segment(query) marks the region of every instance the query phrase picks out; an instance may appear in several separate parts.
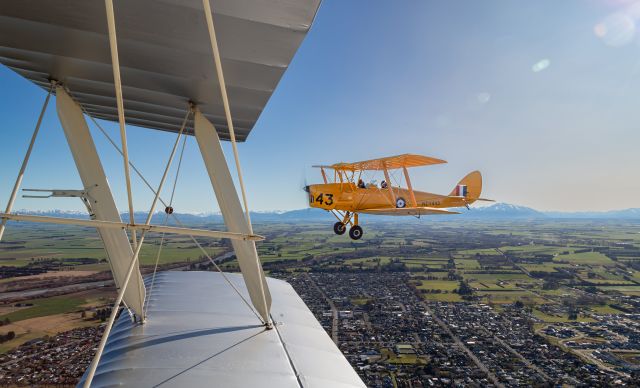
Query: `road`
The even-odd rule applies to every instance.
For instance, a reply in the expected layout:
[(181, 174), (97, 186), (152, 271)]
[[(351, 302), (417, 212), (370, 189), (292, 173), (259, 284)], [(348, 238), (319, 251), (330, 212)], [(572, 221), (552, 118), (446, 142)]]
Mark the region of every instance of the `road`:
[(331, 336), (335, 344), (338, 345), (338, 310), (333, 302), (317, 284), (309, 274), (305, 272), (305, 275), (322, 296), (329, 305), (332, 311), (332, 334)]
[(553, 380), (542, 370), (532, 363), (518, 352), (514, 349), (507, 343), (505, 341), (489, 332), (489, 331), (485, 330), (486, 334), (493, 336), (494, 339), (510, 352), (517, 357), (529, 368), (533, 370), (543, 377), (547, 382), (553, 382)]
[(494, 385), (499, 388), (505, 388), (503, 384), (499, 382), (496, 376), (475, 356), (471, 350), (467, 348), (464, 344), (450, 329), (447, 324), (438, 317), (434, 313), (426, 303), (423, 304), (426, 310), (434, 319), (441, 328), (446, 331), (449, 336), (453, 339), (455, 344), (465, 352), (477, 366), (481, 370), (485, 373)]

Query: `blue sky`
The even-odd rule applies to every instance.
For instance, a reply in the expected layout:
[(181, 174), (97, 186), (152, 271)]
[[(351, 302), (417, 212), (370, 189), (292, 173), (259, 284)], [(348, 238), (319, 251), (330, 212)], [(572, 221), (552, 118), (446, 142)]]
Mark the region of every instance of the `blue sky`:
[[(640, 36), (637, 32), (640, 5), (625, 0), (543, 1), (529, 2), (497, 1), (324, 1), (312, 28), (247, 141), (239, 147), (252, 210), (282, 210), (306, 207), (306, 198), (300, 190), (304, 174), (311, 181), (320, 181), (319, 173), (307, 167), (314, 164), (358, 160), (409, 152), (444, 158), (448, 164), (413, 170), (414, 188), (447, 194), (461, 177), (478, 168), (486, 181), (483, 196), (545, 210), (606, 210), (639, 206), (640, 167)], [(0, 69), (0, 110), (3, 120), (0, 177), (0, 204), (4, 209), (45, 93), (4, 67)], [(80, 182), (52, 104), (47, 113), (23, 186), (27, 188), (80, 188)], [(174, 206), (178, 212), (210, 212), (218, 209), (194, 139), (190, 139)], [(155, 185), (158, 181), (175, 135), (128, 126), (131, 159)], [(93, 132), (120, 209), (127, 209), (121, 158), (97, 131)], [(20, 198), (16, 209), (82, 209), (79, 199), (31, 200)], [(152, 196), (137, 179), (133, 179), (136, 210), (148, 210)], [(117, 124), (103, 123), (117, 140)]]

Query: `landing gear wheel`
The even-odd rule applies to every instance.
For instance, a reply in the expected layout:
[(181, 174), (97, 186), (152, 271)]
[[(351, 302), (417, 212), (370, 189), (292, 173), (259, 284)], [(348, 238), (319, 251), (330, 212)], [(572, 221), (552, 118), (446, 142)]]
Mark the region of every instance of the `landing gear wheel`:
[(360, 226), (356, 225), (352, 227), (351, 227), (349, 231), (349, 235), (351, 239), (355, 240), (359, 240), (362, 236), (363, 234), (363, 230)]
[(402, 208), (406, 207), (406, 202), (404, 198), (400, 197), (399, 196), (396, 200), (396, 207), (398, 208)]
[(336, 222), (333, 227), (334, 231), (337, 235), (343, 235), (346, 231), (346, 227), (344, 223), (340, 222)]

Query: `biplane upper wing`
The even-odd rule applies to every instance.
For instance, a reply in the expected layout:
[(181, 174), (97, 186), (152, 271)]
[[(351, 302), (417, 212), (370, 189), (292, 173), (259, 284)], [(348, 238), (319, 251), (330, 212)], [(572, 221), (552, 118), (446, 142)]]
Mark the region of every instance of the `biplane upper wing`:
[(370, 209), (360, 210), (357, 212), (362, 213), (376, 215), (405, 216), (417, 216), (426, 215), (449, 214), (460, 214), (459, 212), (451, 211), (443, 209), (427, 207), (407, 207), (403, 208), (386, 208)]
[[(114, 4), (126, 123), (147, 128), (178, 132), (189, 102), (195, 103), (204, 116), (214, 125), (222, 139), (230, 139), (213, 59), (201, 0), (130, 0)], [(49, 89), (49, 78), (59, 81), (72, 93), (72, 97), (94, 118), (118, 121), (104, 1), (68, 0), (22, 0), (3, 2), (0, 8), (0, 62), (41, 87)], [(236, 137), (239, 142), (246, 139), (311, 26), (321, 0), (302, 0), (292, 1), (216, 0), (213, 11)], [(194, 124), (190, 121), (186, 127), (189, 134)]]
[(447, 163), (446, 161), (436, 158), (421, 155), (411, 154), (404, 154), (400, 155), (350, 163), (337, 163), (326, 167), (338, 170), (348, 171), (377, 170), (407, 168)]

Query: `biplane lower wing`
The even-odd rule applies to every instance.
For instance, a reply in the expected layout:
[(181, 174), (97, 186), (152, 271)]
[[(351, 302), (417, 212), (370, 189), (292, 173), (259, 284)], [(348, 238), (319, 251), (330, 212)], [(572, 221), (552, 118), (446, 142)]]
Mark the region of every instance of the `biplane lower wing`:
[(449, 214), (459, 214), (461, 213), (442, 209), (427, 207), (406, 207), (404, 208), (388, 208), (372, 209), (358, 210), (358, 213), (377, 215), (404, 216), (417, 216), (426, 215)]
[(460, 196), (455, 196), (451, 195), (445, 197), (448, 198), (456, 200), (463, 200), (476, 202), (475, 201), (491, 202), (495, 202), (495, 200), (483, 198), (471, 198)]
[[(266, 278), (273, 300), (271, 312), (274, 320), (274, 329), (266, 330), (263, 324), (239, 298), (220, 273), (191, 271), (166, 271), (157, 273), (154, 290), (148, 294), (148, 321), (143, 325), (133, 323), (127, 314), (121, 314), (107, 340), (104, 355), (99, 363), (91, 387), (203, 387), (212, 386), (230, 388), (258, 387), (265, 388), (312, 388), (316, 387), (365, 388), (364, 383), (291, 285), (281, 280)], [(226, 278), (248, 299), (249, 295), (241, 274), (227, 273)], [(153, 278), (147, 276), (146, 281), (149, 287)], [(77, 386), (82, 388), (86, 374)]]

